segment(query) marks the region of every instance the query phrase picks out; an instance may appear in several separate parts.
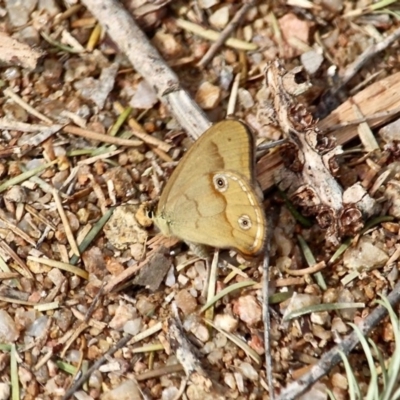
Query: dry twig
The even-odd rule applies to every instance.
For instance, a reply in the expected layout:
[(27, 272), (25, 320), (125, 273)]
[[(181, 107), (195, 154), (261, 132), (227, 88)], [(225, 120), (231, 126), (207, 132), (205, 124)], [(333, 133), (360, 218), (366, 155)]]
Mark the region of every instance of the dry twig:
[[(359, 342), (359, 336), (354, 330), (338, 345), (323, 355), (316, 365), (312, 366), (310, 371), (294, 382), (288, 385), (280, 394), (277, 400), (294, 400), (307, 391), (311, 386), (325, 375), (336, 365), (342, 361), (339, 352), (349, 354)], [(380, 305), (361, 322), (357, 324), (363, 336), (367, 336), (370, 331), (375, 328), (380, 321), (387, 315), (387, 309), (383, 306)], [(394, 309), (400, 301), (400, 284), (399, 282), (388, 296), (387, 300)]]
[(212, 44), (206, 53), (200, 61), (199, 60), (198, 67), (205, 68), (220, 48), (224, 44), (227, 39), (232, 33), (239, 25), (242, 21), (249, 9), (254, 6), (256, 0), (247, 0), (243, 6), (239, 10), (228, 24), (221, 33), (217, 41)]
[[(111, 0), (106, 0), (99, 2), (96, 0), (83, 0), (83, 2), (89, 10), (105, 28), (115, 43), (117, 43), (121, 51), (125, 53), (134, 67), (141, 75), (145, 79), (151, 84), (160, 100), (167, 105), (181, 126), (187, 131), (189, 135), (196, 139), (211, 125), (202, 111), (181, 86), (178, 77), (167, 65), (132, 18), (119, 2)], [(155, 69), (157, 72), (156, 76), (154, 73)], [(118, 24), (113, 23), (118, 20)], [(140, 53), (140, 57), (136, 56)]]

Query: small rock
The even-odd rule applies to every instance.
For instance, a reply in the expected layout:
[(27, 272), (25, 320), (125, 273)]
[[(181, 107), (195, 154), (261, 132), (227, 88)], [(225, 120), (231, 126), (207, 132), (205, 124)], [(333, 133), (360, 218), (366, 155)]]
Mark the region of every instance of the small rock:
[(192, 313), (196, 310), (197, 306), (197, 300), (190, 294), (188, 290), (184, 289), (183, 288), (176, 296), (176, 303), (178, 308), (181, 309), (184, 315), (188, 315)]
[(205, 325), (200, 323), (195, 323), (197, 324), (194, 324), (191, 330), (191, 331), (196, 337), (198, 339), (204, 343), (205, 343), (210, 340), (210, 335), (209, 330)]
[(237, 319), (228, 314), (217, 314), (214, 319), (214, 324), (219, 328), (224, 330), (228, 332), (233, 332), (237, 329), (238, 323)]
[(224, 353), (222, 349), (215, 349), (208, 354), (207, 359), (210, 363), (212, 365), (217, 365), (221, 362)]
[(224, 348), (226, 345), (228, 341), (226, 335), (219, 332), (215, 335), (215, 336), (213, 340), (214, 344), (215, 344), (216, 348)]
[[(337, 302), (346, 304), (353, 303), (354, 301), (354, 297), (350, 290), (346, 289), (341, 289), (338, 293), (338, 298)], [(343, 309), (339, 311), (339, 312), (343, 319), (350, 321), (353, 321), (357, 310), (354, 308), (349, 308), (347, 309)]]
[(170, 59), (177, 58), (183, 54), (183, 47), (176, 39), (177, 36), (169, 33), (165, 33), (159, 30), (154, 36), (152, 41), (154, 45), (161, 53), (166, 60)]
[(51, 181), (53, 185), (56, 189), (60, 189), (64, 184), (70, 173), (70, 171), (68, 170), (63, 170), (65, 171), (60, 171), (55, 174), (52, 178)]
[(8, 12), (9, 20), (13, 27), (19, 27), (24, 25), (28, 23), (30, 16), (32, 12), (35, 8), (37, 4), (37, 0), (23, 0), (25, 1), (17, 0), (5, 0), (6, 8)]
[(143, 398), (140, 390), (135, 380), (125, 380), (124, 382), (115, 388), (101, 395), (100, 399), (103, 400), (140, 400)]
[(208, 82), (203, 82), (200, 86), (196, 94), (195, 99), (198, 104), (202, 109), (207, 110), (214, 109), (219, 103), (221, 95), (221, 90), (219, 87), (212, 84)]
[(104, 228), (104, 232), (107, 238), (113, 246), (120, 250), (124, 250), (128, 248), (128, 245), (136, 243), (145, 243), (148, 235), (147, 230), (143, 229), (138, 222), (135, 216), (138, 207), (131, 205), (127, 205), (125, 206), (121, 206), (116, 208)]
[(86, 271), (93, 275), (99, 279), (103, 279), (107, 272), (106, 266), (104, 258), (104, 253), (97, 247), (93, 246), (86, 251), (82, 255), (82, 259), (85, 266)]
[(357, 271), (361, 272), (366, 271), (370, 271), (374, 269), (381, 268), (385, 265), (389, 258), (386, 252), (385, 252), (378, 247), (374, 245), (369, 237), (364, 236), (360, 238), (360, 239), (356, 247), (350, 247), (345, 253), (343, 257), (343, 264), (346, 268)]
[(54, 0), (39, 0), (38, 9), (39, 10), (46, 10), (49, 15), (54, 17), (55, 16), (59, 13), (61, 12), (61, 11), (56, 1)]
[(26, 193), (24, 188), (20, 186), (13, 186), (5, 193), (4, 198), (8, 201), (18, 203), (25, 203), (27, 199)]
[(62, 308), (60, 309), (55, 311), (54, 314), (53, 318), (55, 322), (57, 327), (64, 333), (71, 327), (73, 315), (71, 310), (67, 308)]
[(15, 322), (5, 310), (0, 310), (0, 341), (3, 342), (8, 343), (12, 343), (16, 341), (18, 339), (19, 333), (15, 325)]
[(285, 45), (284, 52), (285, 50), (284, 58), (290, 58), (295, 57), (301, 54), (301, 49), (293, 47), (290, 43), (292, 39), (296, 39), (308, 44), (309, 42), (311, 30), (315, 23), (305, 20), (301, 19), (294, 14), (289, 12), (279, 19), (279, 27), (285, 40)]
[(348, 386), (348, 381), (346, 376), (340, 373), (335, 373), (332, 375), (331, 382), (333, 387), (337, 387), (342, 389), (347, 390)]
[(225, 383), (230, 389), (235, 390), (236, 386), (235, 378), (234, 378), (233, 374), (228, 372), (224, 374), (224, 381)]
[(306, 307), (308, 307), (312, 305), (320, 304), (321, 301), (319, 297), (314, 295), (294, 293), (290, 300), (289, 304), (286, 309), (284, 313), (284, 317), (294, 311), (300, 310)]
[(204, 9), (208, 9), (220, 3), (220, 0), (198, 0), (198, 4), (200, 8)]
[(386, 199), (391, 203), (388, 213), (396, 218), (400, 218), (400, 185), (397, 181), (393, 180), (389, 181), (386, 187), (385, 194), (384, 192)]
[(245, 295), (247, 296), (242, 296), (237, 299), (234, 304), (233, 310), (235, 314), (237, 314), (242, 321), (250, 325), (256, 324), (256, 323), (261, 321), (262, 315), (262, 311), (261, 307), (257, 301), (256, 301), (255, 297), (250, 295)]
[(238, 372), (234, 372), (234, 375), (237, 387), (239, 391), (243, 393), (245, 391), (243, 375), (242, 374)]
[(217, 29), (222, 30), (228, 24), (229, 20), (229, 14), (230, 6), (223, 6), (215, 11), (210, 17), (209, 20), (210, 25)]
[(124, 332), (134, 336), (138, 334), (141, 330), (142, 326), (142, 318), (134, 318), (136, 319), (129, 320), (126, 322), (123, 328)]
[(338, 317), (333, 318), (330, 330), (338, 332), (340, 334), (345, 334), (348, 332), (349, 328), (349, 326), (345, 323), (344, 323), (342, 319)]
[[(165, 279), (165, 284), (167, 287), (171, 287), (175, 285), (176, 281), (175, 274), (175, 268), (172, 266), (168, 271), (167, 275)], [(179, 278), (184, 277), (181, 273), (178, 277), (178, 281), (181, 282)], [(188, 280), (187, 279), (185, 276), (186, 280), (186, 284)]]
[(311, 400), (309, 399), (316, 400), (328, 400), (327, 387), (324, 383), (317, 382), (308, 392), (303, 395), (299, 397), (299, 400)]
[(141, 81), (136, 88), (136, 90), (129, 103), (132, 108), (147, 109), (154, 107), (158, 100), (157, 96), (153, 88), (145, 81)]
[(39, 337), (43, 334), (48, 322), (48, 317), (46, 316), (41, 316), (36, 319), (28, 329), (26, 329), (26, 334), (33, 337)]
[(248, 344), (251, 348), (257, 352), (257, 354), (262, 355), (265, 353), (265, 349), (264, 342), (260, 335), (256, 333), (257, 334), (252, 334), (251, 338), (248, 342)]
[(100, 390), (103, 382), (103, 380), (101, 372), (99, 370), (95, 370), (89, 377), (88, 383), (89, 387), (94, 388)]
[(301, 54), (300, 58), (301, 62), (308, 74), (312, 75), (316, 73), (318, 71), (324, 60), (322, 49), (318, 48), (317, 50), (311, 50)]
[(58, 377), (53, 377), (49, 379), (48, 379), (44, 386), (45, 387), (45, 391), (51, 398), (58, 397), (63, 397), (65, 394), (65, 389), (59, 384), (59, 380)]
[(139, 313), (143, 316), (150, 316), (154, 311), (155, 307), (154, 303), (153, 303), (146, 298), (145, 297), (141, 297), (137, 302), (136, 306)]
[(137, 312), (135, 308), (131, 305), (129, 304), (120, 304), (117, 309), (115, 314), (109, 324), (110, 328), (117, 330), (122, 330), (124, 326), (127, 322), (136, 318), (137, 316)]
[(47, 274), (48, 278), (52, 281), (55, 286), (61, 286), (62, 283), (66, 281), (66, 278), (58, 268), (54, 268)]
[(10, 397), (10, 384), (6, 383), (0, 383), (0, 400), (8, 400)]
[(329, 313), (326, 311), (322, 311), (324, 312), (317, 312), (311, 313), (310, 318), (311, 322), (315, 324), (321, 325), (321, 326), (326, 324), (329, 320)]
[(243, 375), (247, 378), (251, 380), (256, 381), (259, 379), (259, 374), (251, 364), (246, 362), (242, 362), (239, 366), (239, 368)]
[(313, 325), (312, 328), (313, 335), (318, 338), (322, 340), (326, 341), (330, 340), (332, 336), (332, 332), (330, 331), (325, 330), (322, 326), (318, 325)]
[(173, 400), (177, 398), (179, 391), (179, 390), (177, 387), (173, 386), (167, 388), (162, 391), (161, 400)]
[(98, 80), (91, 77), (84, 78), (77, 81), (73, 84), (75, 89), (79, 92), (79, 94), (83, 99), (92, 101), (101, 110), (103, 109), (110, 92), (113, 89), (116, 76), (118, 71), (119, 65), (118, 63), (114, 63), (107, 67), (103, 67), (102, 71)]
[(249, 91), (243, 88), (239, 88), (238, 93), (238, 97), (240, 105), (245, 109), (249, 109), (253, 107), (255, 103), (251, 94)]
[(399, 139), (400, 123), (400, 119), (398, 119), (386, 125), (378, 131), (378, 133), (382, 138), (385, 142), (389, 142), (398, 141)]
[(323, 294), (323, 303), (332, 303), (336, 302), (338, 293), (337, 288), (328, 288)]
[(365, 218), (368, 218), (378, 213), (380, 208), (380, 206), (369, 194), (359, 181), (346, 189), (343, 194), (343, 203), (352, 203), (357, 204), (357, 207), (362, 213)]

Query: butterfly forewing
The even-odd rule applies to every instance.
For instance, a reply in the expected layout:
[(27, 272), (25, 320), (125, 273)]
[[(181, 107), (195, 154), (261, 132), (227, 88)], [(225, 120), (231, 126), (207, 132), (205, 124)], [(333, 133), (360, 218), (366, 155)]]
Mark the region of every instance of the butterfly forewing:
[(258, 254), (263, 247), (265, 235), (265, 219), (263, 211), (254, 189), (254, 139), (252, 134), (244, 124), (238, 121), (227, 120), (216, 124), (203, 134), (184, 156), (168, 181), (160, 199), (155, 219), (156, 224), (164, 234), (175, 236), (187, 241), (222, 248), (233, 248), (246, 255)]

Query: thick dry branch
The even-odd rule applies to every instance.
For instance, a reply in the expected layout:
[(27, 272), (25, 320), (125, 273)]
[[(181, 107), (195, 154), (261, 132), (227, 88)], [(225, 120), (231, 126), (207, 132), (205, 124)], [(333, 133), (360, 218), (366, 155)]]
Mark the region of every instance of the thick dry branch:
[[(400, 108), (400, 72), (374, 83), (354, 96), (351, 101), (346, 101), (329, 115), (317, 124), (318, 128), (325, 130), (329, 129), (333, 126), (343, 123), (354, 121), (357, 117), (354, 113), (352, 102), (357, 104), (362, 114), (367, 118), (374, 115), (387, 112), (388, 116), (383, 116), (368, 122), (370, 127), (373, 128), (382, 124), (392, 118), (390, 111), (395, 110)], [(282, 168), (283, 162), (281, 155), (276, 152), (264, 156), (257, 162), (257, 178), (263, 190), (269, 190), (274, 184), (274, 174), (278, 169)], [(346, 143), (358, 136), (357, 125), (349, 125), (333, 133), (339, 145)]]
[(188, 94), (181, 86), (178, 77), (168, 66), (157, 51), (150, 43), (148, 39), (138, 26), (132, 17), (118, 1), (110, 0), (83, 0), (82, 2), (97, 19), (120, 49), (128, 58), (133, 66), (154, 89), (159, 99), (166, 104), (171, 112), (178, 122), (188, 133), (193, 139), (197, 139), (201, 134), (209, 128), (211, 124), (203, 112)]
[(370, 217), (375, 211), (375, 203), (367, 194), (360, 185), (347, 188), (345, 192), (334, 177), (338, 169), (336, 155), (342, 153), (341, 146), (335, 146), (335, 141), (329, 136), (321, 134), (317, 127), (316, 122), (306, 107), (298, 102), (295, 96), (304, 89), (305, 83), (298, 83), (298, 69), (288, 73), (279, 62), (275, 61), (270, 64), (266, 71), (266, 82), (272, 99), (265, 98), (259, 112), (261, 122), (279, 127), (284, 133), (290, 144), (283, 149), (286, 155), (286, 168), (280, 170), (275, 176), (281, 189), (287, 191), (290, 198), (302, 208), (307, 215), (314, 215), (322, 228), (326, 229), (326, 240), (331, 243), (337, 244), (342, 236), (353, 234), (361, 229), (363, 217)]

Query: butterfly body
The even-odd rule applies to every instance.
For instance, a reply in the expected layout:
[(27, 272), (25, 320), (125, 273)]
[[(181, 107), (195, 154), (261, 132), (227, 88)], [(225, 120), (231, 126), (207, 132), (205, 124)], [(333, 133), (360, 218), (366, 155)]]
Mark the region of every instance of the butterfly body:
[(264, 246), (266, 226), (263, 209), (255, 189), (256, 182), (253, 175), (254, 167), (254, 137), (245, 125), (238, 121), (226, 120), (214, 125), (202, 135), (184, 156), (170, 178), (161, 196), (154, 220), (158, 227), (164, 235), (177, 237), (185, 241), (220, 248), (232, 248), (247, 256), (259, 255)]

